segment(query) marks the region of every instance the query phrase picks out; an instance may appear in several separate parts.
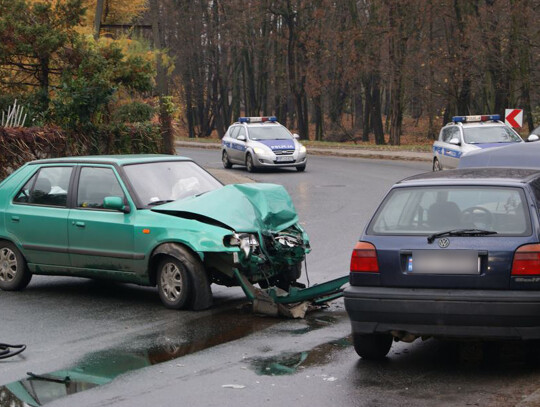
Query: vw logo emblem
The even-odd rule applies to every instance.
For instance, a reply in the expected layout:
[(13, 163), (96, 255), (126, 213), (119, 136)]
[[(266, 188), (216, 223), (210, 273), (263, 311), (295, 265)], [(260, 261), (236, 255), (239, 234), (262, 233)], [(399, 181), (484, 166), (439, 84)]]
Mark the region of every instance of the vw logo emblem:
[(440, 248), (447, 248), (449, 246), (450, 242), (451, 241), (447, 238), (442, 238), (438, 240), (438, 244)]

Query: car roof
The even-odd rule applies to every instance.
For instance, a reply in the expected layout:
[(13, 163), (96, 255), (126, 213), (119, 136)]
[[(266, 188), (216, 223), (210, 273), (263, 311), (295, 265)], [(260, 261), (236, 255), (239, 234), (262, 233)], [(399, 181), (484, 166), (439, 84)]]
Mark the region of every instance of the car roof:
[(520, 168), (499, 168), (487, 167), (485, 168), (474, 168), (450, 170), (438, 171), (425, 173), (406, 178), (400, 181), (396, 184), (407, 185), (416, 184), (421, 185), (434, 184), (438, 185), (443, 184), (484, 184), (489, 185), (500, 183), (508, 184), (509, 183), (527, 183), (535, 179), (540, 177), (540, 169)]
[(445, 127), (454, 125), (464, 127), (462, 128), (475, 127), (495, 127), (506, 126), (505, 124), (499, 121), (478, 121), (474, 122), (450, 122), (445, 125)]
[(265, 122), (256, 122), (252, 123), (242, 122), (236, 122), (232, 125), (246, 125), (252, 127), (260, 127), (272, 125), (282, 126), (279, 122), (275, 121), (267, 121)]
[(149, 154), (135, 154), (133, 155), (104, 155), (86, 156), (64, 157), (55, 158), (32, 161), (28, 164), (70, 163), (87, 163), (108, 164), (112, 164), (120, 166), (132, 164), (148, 163), (153, 162), (180, 161), (191, 161), (191, 159), (187, 157), (171, 155)]
[(459, 163), (459, 168), (488, 167), (504, 167), (527, 168), (531, 168), (540, 170), (540, 142), (530, 142), (526, 143), (519, 143), (491, 149), (487, 149), (471, 152), (462, 156)]

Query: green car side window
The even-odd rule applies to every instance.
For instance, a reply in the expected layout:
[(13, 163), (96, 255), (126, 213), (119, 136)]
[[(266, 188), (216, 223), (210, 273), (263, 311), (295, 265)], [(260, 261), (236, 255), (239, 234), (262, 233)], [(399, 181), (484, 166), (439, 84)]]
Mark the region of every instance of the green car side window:
[(15, 198), (13, 202), (60, 207), (66, 207), (67, 203), (67, 199), (70, 177), (71, 177), (72, 167), (43, 167), (24, 185)]
[(101, 167), (83, 167), (80, 174), (77, 198), (77, 207), (84, 208), (90, 208), (103, 209), (103, 201), (105, 197), (115, 196), (120, 197), (125, 200), (124, 194), (115, 174), (112, 169)]
[(14, 202), (19, 203), (28, 203), (30, 198), (30, 190), (34, 183), (37, 176), (37, 174), (36, 174), (30, 178), (23, 187), (18, 193), (14, 199)]

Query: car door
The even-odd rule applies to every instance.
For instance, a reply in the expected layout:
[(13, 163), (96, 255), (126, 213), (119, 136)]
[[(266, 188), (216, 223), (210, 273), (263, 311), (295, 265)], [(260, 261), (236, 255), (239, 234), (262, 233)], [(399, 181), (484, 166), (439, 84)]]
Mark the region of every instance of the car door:
[(70, 259), (68, 251), (68, 236), (67, 229), (69, 212), (68, 205), (68, 196), (70, 189), (73, 166), (63, 165), (53, 165), (40, 167), (16, 194), (6, 208), (6, 229), (22, 246), (27, 263), (32, 267), (36, 265), (42, 272), (46, 272), (47, 266), (64, 267), (70, 267)]
[(236, 138), (238, 134), (240, 127), (238, 126), (233, 126), (229, 128), (229, 129), (223, 139), (223, 144), (226, 151), (231, 162), (238, 163), (237, 157), (235, 155), (235, 151), (234, 147), (236, 142)]
[[(460, 129), (456, 126), (449, 126), (451, 127), (444, 128), (442, 134), (442, 143), (443, 149), (441, 158), (441, 162), (444, 168), (456, 168), (459, 162), (459, 158), (461, 157), (461, 147), (462, 141), (460, 135)], [(460, 144), (458, 145), (449, 142), (454, 139), (458, 139)]]
[[(74, 204), (69, 217), (69, 247), (72, 265), (78, 268), (89, 270), (102, 270), (132, 272), (134, 267), (134, 261), (138, 256), (133, 253), (134, 247), (134, 231), (133, 220), (135, 216), (135, 210), (127, 213), (117, 210), (104, 209), (103, 202), (105, 197), (116, 196), (121, 197), (127, 205), (134, 206), (127, 200), (127, 192), (120, 181), (117, 173), (112, 166), (79, 166), (76, 177), (75, 188), (76, 192)], [(115, 276), (121, 279), (120, 275)]]
[[(233, 155), (235, 163), (244, 164), (245, 162), (245, 157), (246, 145), (247, 135), (244, 126), (240, 125), (242, 126), (238, 126), (238, 131), (234, 140), (233, 141)], [(240, 140), (241, 136), (243, 136), (244, 140)]]

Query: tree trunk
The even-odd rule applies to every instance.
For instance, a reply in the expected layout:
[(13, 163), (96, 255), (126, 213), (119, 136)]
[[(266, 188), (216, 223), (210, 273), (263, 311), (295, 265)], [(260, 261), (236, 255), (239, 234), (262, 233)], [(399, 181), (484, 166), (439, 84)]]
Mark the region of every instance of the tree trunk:
[(162, 153), (167, 154), (176, 154), (175, 150), (171, 118), (168, 104), (166, 98), (168, 95), (168, 84), (167, 73), (162, 60), (162, 36), (160, 24), (159, 8), (159, 4), (157, 0), (149, 0), (152, 21), (152, 25), (154, 48), (158, 51), (156, 55), (157, 71), (157, 77), (156, 79), (159, 98), (159, 112), (162, 141)]

